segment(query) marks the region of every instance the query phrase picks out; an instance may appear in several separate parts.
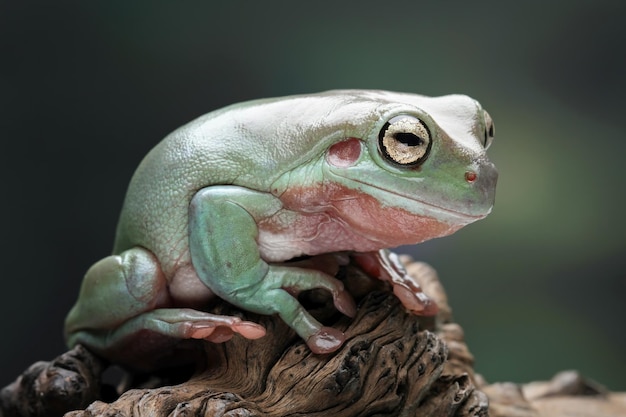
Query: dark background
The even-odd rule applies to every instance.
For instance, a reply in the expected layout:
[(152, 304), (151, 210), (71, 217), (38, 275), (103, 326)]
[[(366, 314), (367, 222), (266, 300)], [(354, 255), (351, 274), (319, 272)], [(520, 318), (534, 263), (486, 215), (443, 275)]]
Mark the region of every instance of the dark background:
[(341, 88), (377, 88), (436, 95), (457, 92), (474, 96), (488, 109), (496, 122), (496, 140), (490, 152), (500, 171), (497, 204), (491, 217), (452, 236), (406, 250), (436, 266), (447, 289), (458, 321), (463, 325), (478, 369), (490, 381), (525, 381), (549, 378), (559, 370), (575, 368), (616, 390), (626, 390), (626, 305), (625, 210), (624, 159), (626, 155), (626, 121), (623, 104), (626, 80), (624, 3), (619, 1), (519, 2), (291, 2), (133, 2), (1, 1), (0, 6), (0, 232), (0, 261), (3, 287), (0, 293), (0, 386), (10, 382), (33, 361), (50, 359), (65, 350), (61, 335), (63, 317), (74, 301), (82, 275), (93, 262), (108, 254), (126, 185), (143, 155), (171, 130), (212, 109), (247, 99)]

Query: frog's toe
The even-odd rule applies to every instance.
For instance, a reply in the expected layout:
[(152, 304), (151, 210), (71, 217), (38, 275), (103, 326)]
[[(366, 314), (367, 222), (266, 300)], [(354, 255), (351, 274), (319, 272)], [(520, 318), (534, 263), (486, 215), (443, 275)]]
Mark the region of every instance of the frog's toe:
[(436, 315), (438, 311), (438, 307), (435, 301), (424, 293), (420, 291), (419, 292), (415, 292), (403, 285), (399, 284), (394, 284), (393, 289), (394, 295), (399, 299), (405, 308), (406, 308), (414, 314), (422, 316), (432, 316)]
[(233, 322), (227, 325), (226, 324), (211, 322), (196, 322), (190, 324), (189, 337), (196, 339), (203, 339), (215, 343), (221, 343), (230, 340), (234, 335), (234, 333), (238, 333), (242, 336), (248, 339), (257, 339), (265, 336), (266, 332), (264, 327), (255, 323), (246, 321), (242, 321), (238, 318), (233, 318)]
[(208, 341), (214, 343), (222, 343), (227, 341), (231, 339), (234, 335), (234, 331), (230, 328), (222, 326), (218, 326), (209, 336), (204, 339)]
[(232, 326), (232, 330), (238, 333), (244, 337), (248, 339), (257, 339), (263, 337), (266, 333), (266, 329), (262, 326), (256, 323), (251, 322), (247, 321), (243, 321)]
[(189, 327), (188, 334), (188, 338), (199, 339), (207, 339), (216, 331), (217, 327), (214, 323), (192, 323)]
[(334, 304), (338, 311), (351, 318), (355, 317), (357, 309), (356, 304), (352, 296), (346, 291), (342, 290), (343, 291), (338, 292), (334, 300)]
[(314, 334), (309, 337), (306, 341), (307, 344), (313, 353), (320, 354), (330, 353), (335, 351), (340, 348), (345, 341), (345, 334), (339, 330), (329, 327), (324, 326)]

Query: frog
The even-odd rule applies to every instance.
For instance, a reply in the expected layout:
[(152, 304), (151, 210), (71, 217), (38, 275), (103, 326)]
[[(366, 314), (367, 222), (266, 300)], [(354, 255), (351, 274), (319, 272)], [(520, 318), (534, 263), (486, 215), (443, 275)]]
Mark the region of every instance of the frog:
[(494, 125), (490, 116), (476, 100), (460, 93), (433, 97), (416, 94), (378, 90), (333, 90), (325, 92), (246, 101), (210, 112), (171, 132), (144, 157), (130, 180), (118, 222), (112, 254), (94, 263), (85, 274), (78, 296), (65, 321), (65, 337), (69, 346), (80, 344), (117, 363), (138, 364), (149, 355), (160, 355), (182, 340), (222, 343), (236, 335), (253, 340), (266, 336), (266, 327), (238, 316), (213, 314), (204, 310), (213, 300), (221, 300), (246, 312), (280, 317), (306, 344), (315, 355), (336, 352), (347, 340), (343, 331), (321, 324), (300, 302), (298, 296), (308, 290), (326, 291), (338, 313), (354, 318), (357, 308), (352, 296), (335, 272), (349, 263), (386, 282), (409, 313), (420, 315), (435, 315), (437, 307), (389, 249), (446, 236), (488, 215), (493, 207), (498, 173), (486, 152), (494, 137)]

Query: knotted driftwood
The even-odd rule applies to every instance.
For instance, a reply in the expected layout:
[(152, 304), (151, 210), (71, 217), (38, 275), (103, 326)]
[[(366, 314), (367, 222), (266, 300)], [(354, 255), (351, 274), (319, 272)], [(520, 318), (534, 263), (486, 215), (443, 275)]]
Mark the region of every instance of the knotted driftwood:
[[(565, 406), (575, 400), (609, 409), (613, 414), (592, 413), (588, 415), (626, 415), (626, 397), (608, 393), (574, 374), (559, 377), (560, 381), (524, 387), (513, 384), (483, 385), (472, 369), (473, 359), (464, 342), (462, 329), (453, 322), (444, 292), (433, 270), (423, 263), (410, 263), (407, 270), (419, 279), (424, 291), (437, 300), (441, 310), (435, 318), (421, 318), (408, 314), (384, 285), (356, 270), (347, 271), (346, 284), (360, 301), (357, 317), (350, 319), (336, 314), (320, 293), (309, 294), (308, 302), (319, 318), (346, 332), (347, 342), (338, 352), (326, 355), (314, 355), (292, 331), (278, 318), (245, 314), (246, 318), (265, 325), (269, 333), (264, 339), (252, 341), (237, 336), (224, 344), (203, 344), (207, 361), (198, 364), (187, 374), (178, 372), (136, 376), (121, 383), (118, 392), (100, 380), (106, 364), (80, 346), (49, 363), (40, 362), (32, 366), (12, 384), (0, 391), (0, 417), (19, 416), (58, 416), (69, 410), (68, 417), (107, 416), (451, 416), (488, 416), (516, 417), (561, 416), (554, 400), (565, 398)], [(242, 314), (223, 304), (215, 312), (222, 314)]]

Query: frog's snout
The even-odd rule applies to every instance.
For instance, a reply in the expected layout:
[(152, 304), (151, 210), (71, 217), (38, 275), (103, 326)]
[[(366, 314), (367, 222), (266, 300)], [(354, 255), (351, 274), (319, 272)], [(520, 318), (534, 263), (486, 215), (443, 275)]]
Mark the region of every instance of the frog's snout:
[(480, 168), (476, 169), (471, 168), (466, 171), (464, 175), (466, 181), (471, 184), (477, 181), (480, 176), (480, 181), (486, 185), (495, 187), (495, 183), (497, 182), (498, 172), (493, 163), (490, 162), (483, 164)]
[(465, 181), (476, 189), (482, 197), (482, 199), (486, 204), (493, 205), (495, 198), (495, 193), (498, 176), (498, 172), (494, 164), (490, 162), (488, 162), (481, 165), (479, 169), (468, 169), (464, 174)]

